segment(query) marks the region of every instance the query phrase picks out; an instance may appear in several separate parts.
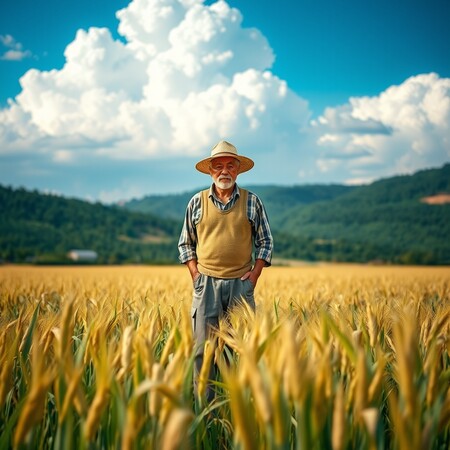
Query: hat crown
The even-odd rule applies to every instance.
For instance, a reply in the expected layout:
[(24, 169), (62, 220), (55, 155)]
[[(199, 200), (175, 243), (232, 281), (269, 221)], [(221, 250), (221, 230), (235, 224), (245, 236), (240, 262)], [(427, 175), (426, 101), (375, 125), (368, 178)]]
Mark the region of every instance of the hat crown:
[(211, 152), (211, 157), (213, 157), (216, 155), (224, 153), (228, 153), (232, 155), (237, 155), (237, 150), (235, 146), (228, 142), (223, 140), (216, 144), (213, 148)]

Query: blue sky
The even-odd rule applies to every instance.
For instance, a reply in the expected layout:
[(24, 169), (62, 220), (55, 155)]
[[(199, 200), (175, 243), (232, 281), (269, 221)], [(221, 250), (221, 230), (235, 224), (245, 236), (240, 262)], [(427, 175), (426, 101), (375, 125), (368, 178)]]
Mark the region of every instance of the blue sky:
[(365, 183), (383, 177), (439, 166), (450, 160), (450, 30), (450, 4), (447, 0), (413, 1), (267, 1), (246, 0), (222, 2), (187, 0), (105, 0), (69, 2), (19, 0), (3, 4), (0, 22), (0, 183), (108, 202), (153, 193), (178, 192), (205, 186), (210, 181), (192, 167), (222, 137), (236, 144), (239, 150), (255, 160), (255, 168), (238, 180), (243, 184)]

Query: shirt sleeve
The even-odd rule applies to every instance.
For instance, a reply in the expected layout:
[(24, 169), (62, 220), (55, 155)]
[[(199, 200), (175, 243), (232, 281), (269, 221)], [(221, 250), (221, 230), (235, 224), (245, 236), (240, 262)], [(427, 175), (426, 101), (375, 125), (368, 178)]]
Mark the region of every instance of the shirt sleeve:
[(190, 201), (187, 206), (184, 220), (178, 243), (179, 257), (179, 261), (183, 264), (192, 259), (197, 259), (196, 251), (197, 241), (197, 235), (194, 220), (194, 213), (200, 206), (200, 197), (197, 193)]
[(253, 225), (255, 252), (255, 259), (261, 259), (265, 261), (267, 266), (271, 265), (273, 249), (273, 239), (270, 228), (268, 217), (263, 204), (259, 198), (259, 197), (253, 194), (254, 198), (253, 200), (254, 204), (251, 209), (253, 213), (251, 221)]

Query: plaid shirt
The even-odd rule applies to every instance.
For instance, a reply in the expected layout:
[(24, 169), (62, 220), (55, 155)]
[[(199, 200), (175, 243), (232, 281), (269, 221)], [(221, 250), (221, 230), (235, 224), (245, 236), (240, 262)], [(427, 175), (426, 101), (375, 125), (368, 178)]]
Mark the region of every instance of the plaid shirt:
[[(273, 240), (266, 212), (262, 203), (257, 195), (249, 191), (247, 205), (247, 216), (252, 227), (252, 232), (255, 249), (255, 259), (261, 259), (265, 261), (267, 266), (271, 265), (272, 252), (273, 248)], [(178, 244), (180, 262), (185, 263), (192, 259), (197, 259), (196, 253), (197, 237), (196, 227), (201, 217), (201, 191), (193, 196), (188, 204), (184, 221)], [(240, 195), (239, 187), (235, 183), (235, 188), (229, 201), (224, 205), (214, 194), (213, 186), (210, 187), (209, 196), (216, 207), (224, 211), (233, 207)]]

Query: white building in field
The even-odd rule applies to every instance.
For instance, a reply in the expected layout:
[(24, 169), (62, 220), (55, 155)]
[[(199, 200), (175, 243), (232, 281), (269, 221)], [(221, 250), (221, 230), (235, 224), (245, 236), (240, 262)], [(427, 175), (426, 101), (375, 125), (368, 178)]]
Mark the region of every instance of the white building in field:
[(92, 262), (96, 261), (98, 256), (97, 252), (90, 250), (78, 249), (74, 249), (69, 251), (67, 255), (69, 259), (73, 261), (80, 262)]

